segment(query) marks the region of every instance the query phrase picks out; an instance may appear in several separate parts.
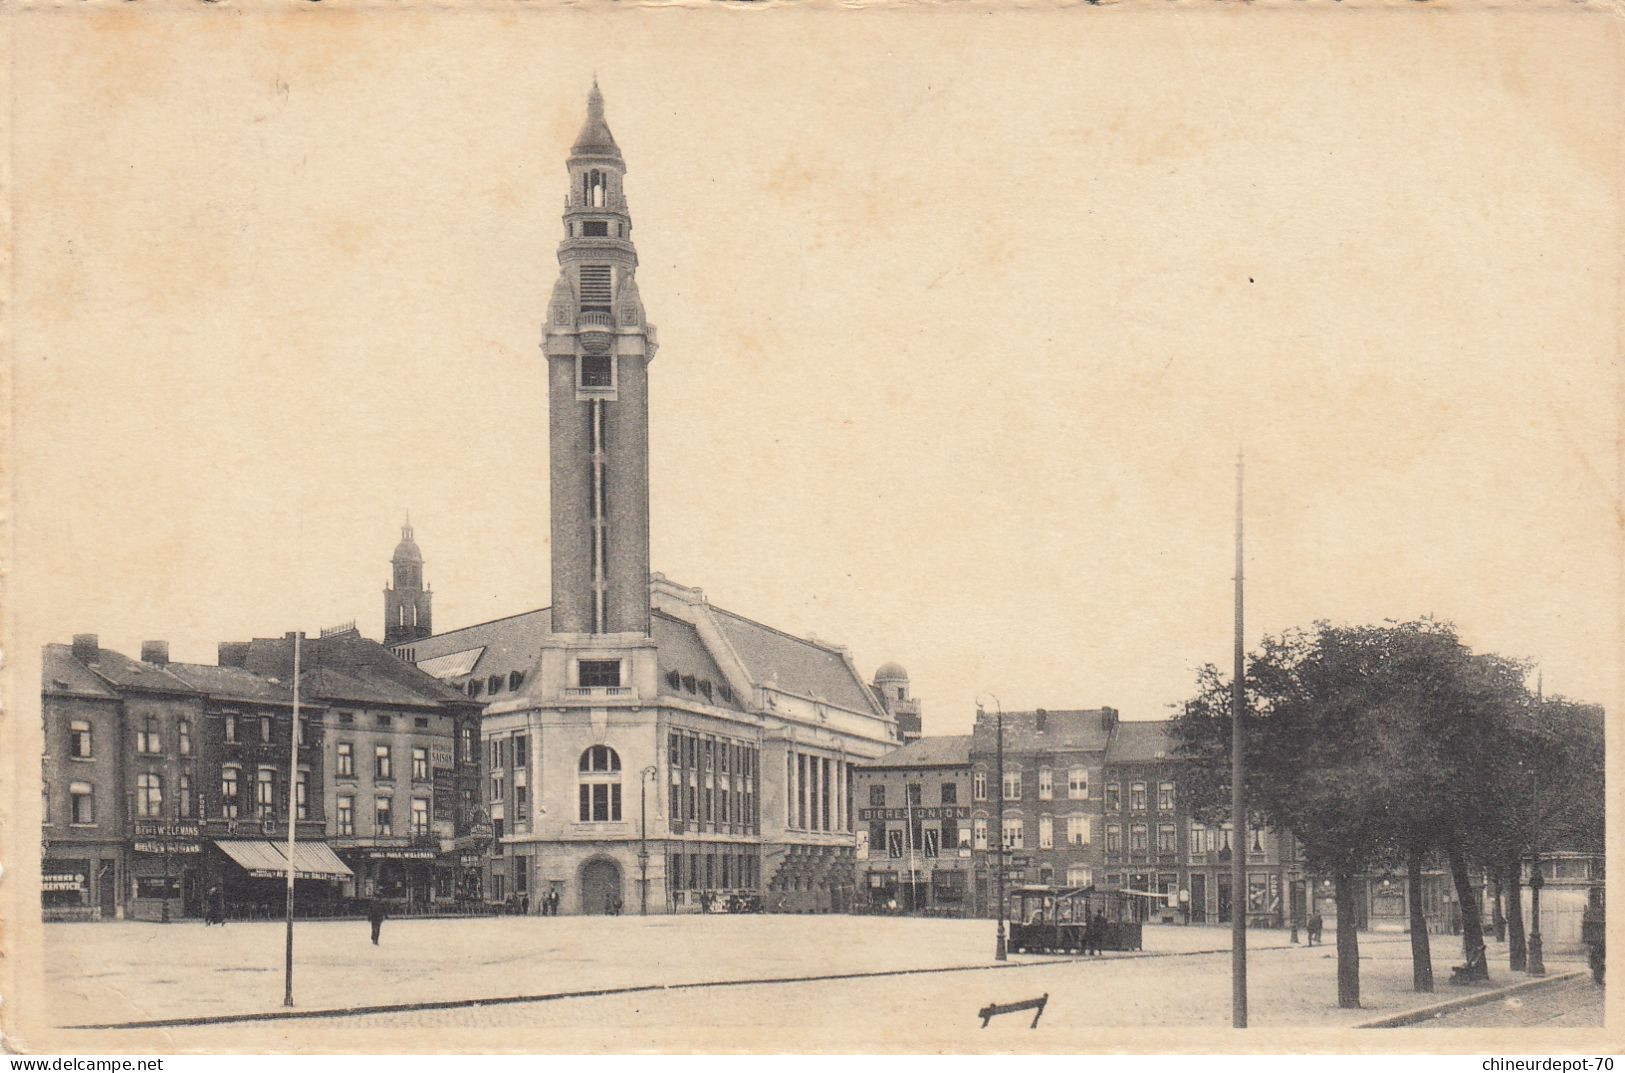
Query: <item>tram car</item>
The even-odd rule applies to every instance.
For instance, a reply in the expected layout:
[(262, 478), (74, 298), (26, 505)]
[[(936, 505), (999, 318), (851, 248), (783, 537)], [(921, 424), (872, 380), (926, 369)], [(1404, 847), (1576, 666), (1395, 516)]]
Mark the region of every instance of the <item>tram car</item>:
[(1025, 885), (1011, 891), (1015, 912), (1009, 927), (1008, 950), (1018, 953), (1084, 953), (1086, 921), (1098, 913), (1105, 919), (1099, 947), (1103, 950), (1136, 951), (1141, 949), (1141, 923), (1135, 919), (1126, 895), (1116, 890), (1100, 890), (1093, 887), (1063, 888), (1041, 885)]

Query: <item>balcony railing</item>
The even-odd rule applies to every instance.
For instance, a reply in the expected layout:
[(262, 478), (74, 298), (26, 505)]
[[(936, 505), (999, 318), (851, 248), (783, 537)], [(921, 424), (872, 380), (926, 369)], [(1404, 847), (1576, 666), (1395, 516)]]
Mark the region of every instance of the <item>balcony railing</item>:
[(578, 328), (597, 328), (605, 330), (613, 330), (616, 325), (612, 314), (600, 312), (583, 312), (578, 315), (577, 322)]

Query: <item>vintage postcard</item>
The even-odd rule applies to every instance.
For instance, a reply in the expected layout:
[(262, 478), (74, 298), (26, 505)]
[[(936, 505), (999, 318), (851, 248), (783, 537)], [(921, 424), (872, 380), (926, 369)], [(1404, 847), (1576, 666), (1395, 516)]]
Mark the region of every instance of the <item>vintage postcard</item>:
[(565, 1052), (1428, 1052), (1608, 1054), (1606, 757), (1621, 690), (1621, 18), (1610, 4), (1072, 4), (18, 3), (5, 7), (6, 412), (3, 1032), (17, 1054)]

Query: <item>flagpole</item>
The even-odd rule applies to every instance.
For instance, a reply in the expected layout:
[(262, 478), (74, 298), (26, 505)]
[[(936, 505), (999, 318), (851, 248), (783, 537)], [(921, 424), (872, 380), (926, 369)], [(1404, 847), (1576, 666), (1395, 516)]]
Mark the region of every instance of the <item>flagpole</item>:
[(1244, 1028), (1248, 1025), (1246, 923), (1247, 897), (1245, 864), (1247, 851), (1246, 802), (1244, 778), (1244, 748), (1245, 670), (1243, 636), (1243, 460), (1239, 451), (1236, 466), (1236, 501), (1234, 627), (1234, 662), (1232, 688), (1232, 824), (1234, 833), (1232, 851), (1232, 977), (1233, 1027)]
[(285, 966), (285, 984), (284, 1007), (293, 1007), (293, 961), (294, 939), (293, 927), (294, 903), (296, 827), (298, 780), (298, 752), (300, 733), (300, 663), (302, 632), (294, 631), (292, 712), (290, 731), (290, 763), (288, 771), (287, 844)]

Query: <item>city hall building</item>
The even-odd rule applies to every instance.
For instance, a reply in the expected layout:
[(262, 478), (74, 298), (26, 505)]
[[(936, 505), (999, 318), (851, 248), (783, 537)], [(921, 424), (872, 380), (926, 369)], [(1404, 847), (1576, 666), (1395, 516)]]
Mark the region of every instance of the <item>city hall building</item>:
[(595, 84), (588, 99), (588, 117), (569, 157), (559, 277), (548, 303), (542, 345), (548, 374), (551, 502), (551, 607), (427, 637), (428, 601), (417, 596), (421, 573), (399, 570), (386, 599), (396, 654), (483, 704), (481, 803), (491, 828), (485, 898), (537, 912), (554, 893), (562, 913), (682, 911), (731, 893), (764, 899), (770, 909), (840, 909), (851, 903), (855, 886), (854, 766), (896, 748), (899, 724), (841, 647), (792, 635), (717, 607), (701, 592), (649, 572), (648, 370), (658, 346), (638, 289), (622, 158)]

